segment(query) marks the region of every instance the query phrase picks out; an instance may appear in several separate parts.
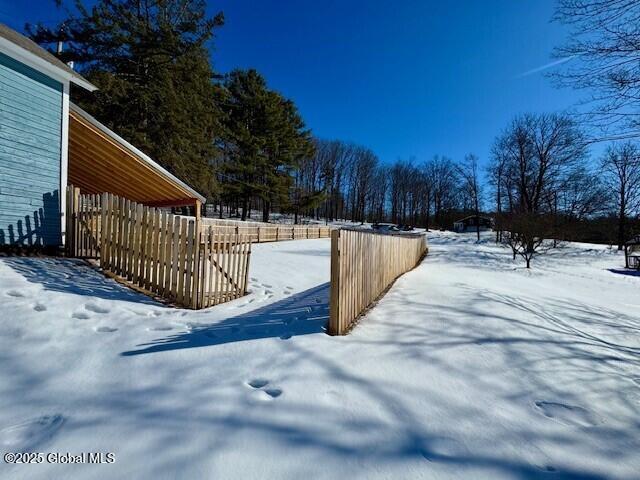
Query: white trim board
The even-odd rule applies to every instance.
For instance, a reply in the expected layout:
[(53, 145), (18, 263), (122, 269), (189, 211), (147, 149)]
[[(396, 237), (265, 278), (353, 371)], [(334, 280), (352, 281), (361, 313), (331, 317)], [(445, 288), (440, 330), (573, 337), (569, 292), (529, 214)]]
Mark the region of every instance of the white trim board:
[(64, 84), (65, 83), (71, 82), (84, 88), (91, 92), (97, 90), (97, 87), (85, 80), (79, 75), (74, 75), (50, 63), (27, 50), (0, 36), (0, 51), (20, 62)]

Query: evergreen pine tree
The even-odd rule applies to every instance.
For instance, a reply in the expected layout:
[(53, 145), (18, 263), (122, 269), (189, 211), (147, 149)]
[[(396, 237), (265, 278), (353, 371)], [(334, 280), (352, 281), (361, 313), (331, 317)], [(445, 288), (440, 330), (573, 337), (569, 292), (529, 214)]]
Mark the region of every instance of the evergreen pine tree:
[(287, 208), (293, 181), (292, 172), (303, 157), (312, 154), (313, 148), (309, 131), (305, 129), (304, 123), (293, 102), (282, 97), (279, 93), (269, 90), (263, 77), (254, 70), (235, 70), (229, 75), (225, 84), (227, 92), (225, 123), (227, 134), (226, 152), (228, 160), (222, 169), (227, 181), (225, 185), (226, 197), (239, 197), (242, 207), (242, 220), (246, 219), (250, 199), (255, 196), (261, 197), (263, 206), (263, 221), (268, 221), (271, 208), (276, 204), (283, 208)]

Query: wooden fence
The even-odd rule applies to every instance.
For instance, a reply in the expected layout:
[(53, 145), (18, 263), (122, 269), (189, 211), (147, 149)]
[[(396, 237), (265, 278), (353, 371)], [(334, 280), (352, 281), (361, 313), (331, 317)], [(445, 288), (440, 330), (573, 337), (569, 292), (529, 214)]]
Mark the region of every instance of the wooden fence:
[(107, 193), (100, 195), (81, 195), (74, 188), (71, 196), (77, 199), (70, 206), (68, 225), (67, 250), (70, 255), (89, 257), (88, 252), (99, 257), (101, 266), (105, 271), (129, 282), (133, 285), (181, 305), (192, 308), (203, 308), (238, 298), (246, 293), (251, 249), (251, 241), (247, 235), (221, 231), (211, 226), (202, 226), (197, 220), (178, 216)]
[(361, 313), (379, 297), (396, 278), (415, 267), (427, 252), (426, 237), (421, 234), (402, 234), (378, 233), (359, 230), (342, 229), (333, 231), (331, 235), (331, 274), (329, 335), (343, 335), (347, 333)]
[(301, 239), (328, 238), (333, 228), (328, 226), (298, 225), (283, 225), (258, 222), (250, 222), (224, 219), (204, 218), (202, 220), (204, 225), (211, 225), (222, 231), (246, 235), (255, 243), (272, 242), (277, 241)]

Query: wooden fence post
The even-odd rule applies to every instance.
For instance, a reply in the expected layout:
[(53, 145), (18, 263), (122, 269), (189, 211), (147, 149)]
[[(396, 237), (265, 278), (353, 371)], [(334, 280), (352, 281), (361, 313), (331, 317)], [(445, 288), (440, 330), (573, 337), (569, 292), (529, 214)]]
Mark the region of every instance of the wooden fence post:
[(340, 230), (334, 230), (331, 235), (331, 265), (330, 288), (330, 316), (328, 328), (329, 335), (337, 335), (341, 334), (340, 327), (340, 253), (339, 248)]

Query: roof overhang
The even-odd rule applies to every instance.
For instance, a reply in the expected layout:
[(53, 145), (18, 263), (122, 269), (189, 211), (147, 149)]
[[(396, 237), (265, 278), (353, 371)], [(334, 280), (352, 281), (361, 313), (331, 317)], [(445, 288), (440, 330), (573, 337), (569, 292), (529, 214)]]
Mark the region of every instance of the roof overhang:
[(207, 199), (155, 162), (147, 155), (135, 147), (74, 104), (70, 104), (69, 115), (69, 153), (68, 182), (78, 187), (85, 193), (98, 193), (109, 192), (143, 204), (157, 206), (176, 206), (193, 205), (198, 202), (204, 203)]
[(58, 67), (38, 56), (26, 49), (5, 38), (0, 37), (0, 51), (4, 51), (20, 62), (32, 68), (41, 72), (62, 83), (67, 82), (73, 83), (91, 92), (99, 89), (89, 82), (80, 75), (74, 72)]

